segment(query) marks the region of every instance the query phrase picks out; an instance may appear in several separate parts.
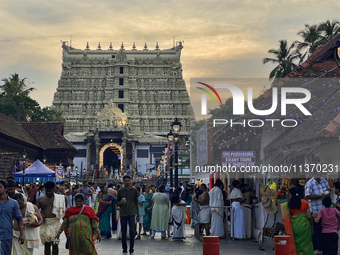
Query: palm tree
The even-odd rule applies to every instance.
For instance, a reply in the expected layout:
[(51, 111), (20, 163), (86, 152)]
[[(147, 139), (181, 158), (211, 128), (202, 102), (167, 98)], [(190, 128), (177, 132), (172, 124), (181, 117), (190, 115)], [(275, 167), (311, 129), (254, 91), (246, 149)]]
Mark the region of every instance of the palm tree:
[(311, 26), (307, 24), (305, 24), (305, 29), (298, 32), (297, 35), (301, 36), (304, 42), (296, 41), (297, 45), (298, 43), (297, 49), (301, 50), (302, 49), (307, 48), (308, 52), (312, 54), (313, 53), (314, 53), (317, 48), (323, 44), (322, 28), (318, 25), (313, 25)]
[(281, 40), (280, 39), (279, 44), (280, 42), (279, 49), (271, 49), (267, 52), (273, 54), (274, 54), (275, 58), (264, 58), (263, 60), (263, 64), (270, 62), (277, 64), (278, 64), (270, 73), (269, 78), (270, 80), (274, 79), (272, 85), (276, 83), (277, 79), (285, 77), (288, 74), (294, 70), (297, 66), (297, 65), (293, 62), (299, 58), (299, 57), (293, 49), (295, 47), (295, 43), (292, 43), (288, 48), (288, 45), (287, 40)]
[(18, 74), (16, 73), (11, 75), (11, 77), (2, 79), (4, 83), (0, 88), (1, 93), (0, 96), (0, 102), (3, 107), (8, 113), (9, 116), (14, 118), (19, 121), (27, 121), (27, 107), (24, 106), (29, 101), (29, 93), (36, 89), (32, 87), (28, 88), (25, 82), (26, 78), (20, 79)]
[(339, 34), (340, 30), (340, 24), (338, 21), (334, 20), (332, 22), (328, 20), (325, 22), (320, 24), (319, 26), (323, 34), (323, 38), (322, 42), (324, 46), (326, 44), (330, 41), (337, 35)]
[(299, 66), (303, 63), (304, 63), (307, 57), (307, 53), (309, 52), (305, 51), (303, 54), (300, 50), (301, 49), (296, 49), (294, 53), (297, 55), (299, 62), (298, 61), (298, 66)]

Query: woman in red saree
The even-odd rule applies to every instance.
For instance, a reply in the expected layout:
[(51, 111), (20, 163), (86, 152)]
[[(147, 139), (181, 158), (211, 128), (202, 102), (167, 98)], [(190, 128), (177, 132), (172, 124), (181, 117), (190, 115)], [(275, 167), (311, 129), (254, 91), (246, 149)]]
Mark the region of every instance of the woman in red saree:
[(286, 236), (287, 235), (291, 236), (291, 255), (313, 255), (314, 253), (313, 245), (312, 240), (312, 228), (310, 222), (311, 218), (311, 214), (309, 209), (309, 205), (307, 201), (303, 199), (301, 199), (300, 192), (298, 187), (293, 186), (289, 189), (291, 197), (287, 203), (281, 204), (282, 217), (284, 222)]
[[(98, 219), (94, 211), (91, 207), (85, 205), (84, 209), (80, 217), (76, 223), (72, 234), (70, 238), (70, 242), (69, 255), (76, 255), (80, 254), (85, 255), (97, 255), (97, 253), (94, 244), (94, 240), (97, 239), (100, 243), (101, 239), (100, 232), (98, 226)], [(72, 206), (67, 209), (64, 217), (64, 221), (56, 237), (58, 240), (61, 234), (64, 230), (66, 236), (68, 236), (71, 229), (80, 212), (83, 207), (85, 198), (83, 194), (77, 194), (75, 197), (75, 202), (76, 206)]]

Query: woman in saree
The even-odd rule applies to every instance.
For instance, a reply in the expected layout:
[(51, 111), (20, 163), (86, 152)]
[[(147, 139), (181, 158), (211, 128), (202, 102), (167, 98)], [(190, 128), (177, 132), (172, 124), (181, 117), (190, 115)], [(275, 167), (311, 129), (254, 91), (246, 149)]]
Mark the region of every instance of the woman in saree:
[[(71, 255), (75, 254), (90, 255), (97, 255), (97, 253), (94, 244), (94, 240), (97, 239), (100, 243), (101, 239), (100, 232), (98, 226), (98, 219), (92, 208), (83, 204), (85, 199), (84, 195), (79, 193), (75, 197), (75, 202), (76, 206), (72, 206), (66, 210), (63, 223), (56, 237), (58, 240), (60, 237), (60, 235), (64, 230), (67, 237), (72, 228), (74, 222), (76, 221), (75, 226), (73, 229), (73, 233), (71, 234), (70, 239), (69, 254)], [(76, 220), (83, 207), (84, 206), (84, 208), (78, 220)]]
[(99, 219), (99, 228), (102, 236), (106, 237), (107, 239), (111, 238), (111, 235), (110, 216), (113, 210), (114, 203), (115, 197), (111, 196), (113, 195), (108, 194), (108, 187), (104, 186), (101, 193), (100, 193), (98, 197), (99, 207), (97, 212), (97, 216)]
[(291, 236), (291, 255), (313, 255), (314, 253), (313, 245), (312, 240), (312, 228), (310, 223), (312, 220), (308, 202), (301, 198), (299, 188), (294, 186), (289, 189), (291, 197), (287, 203), (281, 204), (282, 215), (284, 223), (286, 236), (287, 235)]
[(147, 185), (145, 188), (145, 192), (144, 193), (145, 199), (144, 206), (145, 214), (143, 218), (143, 231), (142, 235), (147, 235), (147, 232), (150, 232), (151, 235), (151, 228), (152, 210), (152, 199), (153, 195), (151, 191), (150, 193), (150, 186)]

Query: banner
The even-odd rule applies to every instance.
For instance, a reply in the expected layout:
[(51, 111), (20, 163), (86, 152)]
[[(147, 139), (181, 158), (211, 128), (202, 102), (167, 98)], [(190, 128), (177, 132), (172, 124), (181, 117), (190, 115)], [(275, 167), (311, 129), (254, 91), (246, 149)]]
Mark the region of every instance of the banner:
[(63, 173), (64, 175), (64, 170), (63, 166), (56, 166), (55, 170), (56, 174), (56, 178), (64, 178)]

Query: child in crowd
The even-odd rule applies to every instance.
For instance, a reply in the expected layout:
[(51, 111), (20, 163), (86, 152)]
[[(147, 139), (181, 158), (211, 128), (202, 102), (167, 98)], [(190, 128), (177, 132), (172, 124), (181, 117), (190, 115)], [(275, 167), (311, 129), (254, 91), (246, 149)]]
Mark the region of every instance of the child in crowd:
[(322, 203), (325, 208), (323, 208), (319, 211), (318, 215), (315, 219), (315, 222), (318, 223), (322, 217), (321, 225), (322, 223), (322, 235), (321, 237), (323, 249), (323, 255), (337, 255), (338, 247), (338, 229), (337, 231), (338, 223), (338, 218), (336, 217), (340, 217), (340, 212), (335, 208), (331, 208), (331, 202), (332, 204), (331, 197), (327, 196), (322, 199)]
[[(141, 236), (141, 231), (143, 224), (143, 216), (145, 215), (144, 206), (145, 198), (142, 191), (140, 187), (136, 187), (137, 190), (139, 195), (138, 198), (138, 204), (140, 220), (137, 222), (136, 223), (138, 226), (138, 222), (139, 224), (138, 234), (136, 238), (137, 239), (141, 239), (140, 234)], [(137, 231), (137, 227), (136, 225), (136, 229)]]

